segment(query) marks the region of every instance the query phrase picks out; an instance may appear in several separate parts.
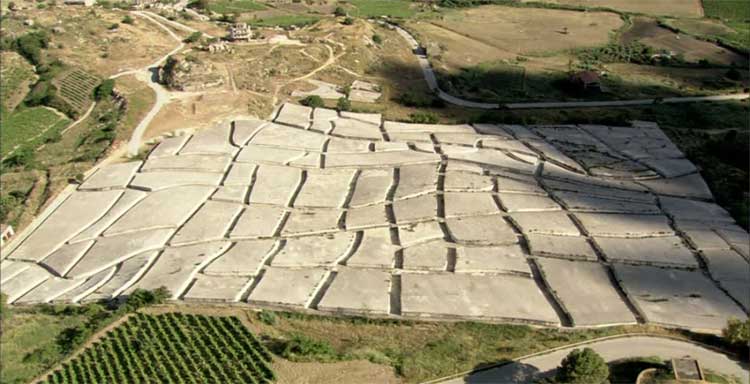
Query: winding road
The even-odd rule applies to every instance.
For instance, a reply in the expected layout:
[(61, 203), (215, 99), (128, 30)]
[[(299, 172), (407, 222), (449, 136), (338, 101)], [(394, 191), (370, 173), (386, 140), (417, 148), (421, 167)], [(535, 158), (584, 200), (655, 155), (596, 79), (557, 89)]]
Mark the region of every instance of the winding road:
[(522, 358), (505, 365), (472, 373), (467, 373), (456, 375), (450, 378), (437, 380), (429, 383), (453, 384), (504, 383), (528, 383), (542, 376), (551, 374), (569, 352), (577, 348), (591, 347), (608, 362), (629, 358), (655, 356), (665, 359), (688, 357), (698, 359), (702, 367), (726, 375), (736, 376), (742, 383), (750, 383), (748, 367), (747, 363), (736, 361), (726, 355), (703, 346), (689, 342), (670, 338), (643, 335), (633, 336), (624, 335), (585, 342), (559, 348)]
[(459, 98), (451, 95), (439, 88), (436, 76), (426, 55), (421, 53), (420, 44), (411, 33), (396, 24), (390, 24), (407, 43), (413, 51), (422, 70), (426, 82), (430, 90), (436, 93), (439, 98), (448, 103), (467, 108), (492, 110), (493, 109), (539, 109), (572, 108), (613, 107), (620, 107), (662, 104), (670, 104), (700, 102), (716, 102), (738, 100), (744, 100), (750, 98), (750, 93), (726, 94), (722, 95), (704, 96), (660, 98), (605, 101), (576, 101), (566, 102), (562, 101), (507, 103), (503, 104), (478, 102)]

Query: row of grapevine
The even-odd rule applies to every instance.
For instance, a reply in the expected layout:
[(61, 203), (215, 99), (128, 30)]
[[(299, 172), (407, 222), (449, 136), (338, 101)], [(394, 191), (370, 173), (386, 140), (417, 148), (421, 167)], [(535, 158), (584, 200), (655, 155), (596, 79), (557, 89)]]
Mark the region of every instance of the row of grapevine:
[(138, 313), (94, 343), (74, 359), (63, 365), (48, 376), (46, 382), (55, 384), (92, 383), (171, 383), (188, 384), (211, 383), (267, 383), (275, 380), (275, 376), (269, 365), (272, 356), (236, 317), (217, 317), (176, 313), (149, 315)]
[(98, 85), (100, 81), (97, 77), (80, 69), (74, 69), (63, 77), (57, 81), (58, 92), (58, 96), (72, 107), (80, 112), (84, 110), (91, 101), (94, 90)]

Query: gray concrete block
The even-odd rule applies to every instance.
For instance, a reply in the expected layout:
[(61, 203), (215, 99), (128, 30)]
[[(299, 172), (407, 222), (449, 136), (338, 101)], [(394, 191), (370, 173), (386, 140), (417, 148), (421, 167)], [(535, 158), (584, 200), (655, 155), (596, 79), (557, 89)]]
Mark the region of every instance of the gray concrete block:
[(692, 252), (684, 245), (679, 237), (673, 236), (669, 237), (639, 238), (615, 238), (595, 237), (594, 240), (597, 245), (602, 251), (607, 260), (661, 266), (671, 266), (698, 267), (698, 263)]
[(482, 216), (456, 218), (450, 218), (446, 219), (446, 224), (449, 232), (454, 241), (460, 244), (473, 245), (504, 245), (518, 243), (518, 237), (509, 225), (503, 220), (502, 216), (496, 215)]
[(369, 315), (373, 314), (384, 315), (388, 314), (390, 310), (390, 293), (391, 277), (390, 273), (383, 271), (363, 270), (348, 268), (341, 268), (336, 274), (331, 284), (317, 307), (318, 310), (329, 312), (348, 314)]
[(322, 236), (311, 236), (285, 239), (287, 240), (281, 249), (273, 258), (271, 265), (275, 267), (307, 267), (332, 266), (343, 260), (354, 251), (355, 241), (355, 233), (340, 232), (333, 234), (329, 234)]
[(597, 260), (597, 255), (585, 237), (579, 236), (556, 236), (537, 234), (526, 235), (530, 253), (535, 256), (556, 257), (575, 259), (581, 259), (595, 261)]
[(256, 287), (250, 293), (247, 301), (251, 304), (275, 307), (290, 308), (307, 308), (328, 272), (323, 269), (310, 268), (304, 269), (267, 268)]
[(531, 271), (525, 255), (519, 245), (509, 245), (505, 246), (477, 247), (460, 247), (456, 249), (455, 273), (507, 273), (531, 276)]

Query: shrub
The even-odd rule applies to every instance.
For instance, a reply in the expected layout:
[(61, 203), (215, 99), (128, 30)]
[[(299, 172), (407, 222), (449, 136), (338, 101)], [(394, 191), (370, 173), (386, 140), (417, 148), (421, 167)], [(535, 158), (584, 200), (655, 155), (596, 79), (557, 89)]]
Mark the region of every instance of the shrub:
[(383, 41), (381, 36), (377, 34), (374, 34), (372, 37), (373, 42), (377, 44), (382, 44), (382, 40)]
[(100, 83), (95, 89), (94, 94), (96, 101), (100, 101), (112, 95), (114, 89), (115, 83), (115, 79), (106, 79)]
[(131, 25), (134, 24), (134, 19), (129, 15), (123, 16), (122, 23)]
[(345, 25), (350, 25), (354, 24), (354, 18), (350, 17), (347, 16), (344, 20), (343, 23)]
[(262, 310), (262, 311), (258, 313), (258, 319), (265, 324), (270, 325), (274, 325), (276, 322), (276, 318), (277, 320), (275, 313), (271, 311)]
[(742, 346), (747, 345), (750, 341), (750, 319), (747, 319), (744, 321), (732, 318), (728, 320), (727, 325), (722, 332), (724, 338), (729, 342), (733, 344)]
[(341, 6), (337, 6), (334, 11), (334, 15), (338, 17), (346, 16), (347, 14), (346, 10), (342, 7)]
[(300, 101), (301, 104), (310, 107), (315, 108), (319, 108), (324, 106), (324, 102), (323, 100), (320, 96), (316, 95), (310, 95), (301, 100)]
[(351, 103), (347, 98), (343, 97), (340, 97), (337, 102), (336, 109), (339, 111), (350, 111), (351, 109)]
[(438, 118), (435, 114), (431, 113), (414, 113), (410, 115), (410, 121), (413, 123), (431, 124), (435, 124), (438, 122)]
[(19, 148), (11, 155), (7, 157), (3, 160), (3, 165), (14, 167), (14, 166), (23, 167), (30, 165), (33, 161), (35, 156), (35, 152), (32, 148), (24, 146), (24, 147)]
[(202, 36), (202, 33), (198, 31), (192, 33), (183, 41), (186, 43), (194, 43), (198, 41), (199, 41)]
[(398, 97), (397, 101), (403, 105), (410, 107), (424, 108), (427, 107), (434, 107), (439, 108), (444, 106), (444, 102), (436, 97), (429, 95), (425, 95), (406, 91), (408, 92), (403, 93)]
[(114, 23), (112, 24), (107, 28), (110, 30), (115, 30), (119, 28), (119, 24), (118, 23)]
[(171, 294), (168, 289), (164, 287), (160, 287), (153, 291), (137, 288), (128, 296), (123, 308), (125, 311), (132, 312), (147, 306), (161, 304), (171, 297)]
[(737, 81), (741, 80), (742, 76), (741, 77), (741, 72), (734, 67), (732, 67), (728, 71), (727, 70), (726, 77), (732, 80)]
[(556, 374), (556, 380), (561, 383), (582, 384), (598, 384), (606, 382), (609, 375), (609, 368), (603, 358), (590, 348), (576, 349), (570, 352), (563, 360)]
[(303, 360), (332, 361), (337, 359), (337, 354), (330, 344), (325, 341), (320, 341), (312, 339), (302, 334), (298, 334), (293, 336), (285, 345), (281, 353), (284, 358), (298, 361)]

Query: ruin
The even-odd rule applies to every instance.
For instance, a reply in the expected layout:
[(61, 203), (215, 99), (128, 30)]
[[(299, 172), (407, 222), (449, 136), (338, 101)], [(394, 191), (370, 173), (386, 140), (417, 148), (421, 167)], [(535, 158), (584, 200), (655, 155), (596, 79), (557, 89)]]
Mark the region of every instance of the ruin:
[(139, 288), (167, 287), (175, 300), (400, 318), (467, 319), (580, 327), (644, 322), (703, 331), (718, 332), (730, 317), (746, 318), (749, 304), (745, 294), (750, 289), (748, 233), (735, 224), (727, 212), (711, 201), (710, 192), (695, 168), (654, 123), (634, 122), (629, 128), (588, 125), (529, 126), (482, 124), (432, 125), (383, 121), (379, 114), (353, 113), (284, 104), (270, 120), (244, 119), (161, 141), (144, 160), (106, 166), (89, 175), (75, 190), (53, 202), (37, 221), (4, 248), (0, 279), (9, 303), (82, 302), (119, 297)]
[(245, 23), (235, 23), (230, 26), (228, 31), (229, 33), (229, 39), (233, 41), (239, 41), (243, 40), (247, 41), (252, 38), (252, 32), (250, 27)]

